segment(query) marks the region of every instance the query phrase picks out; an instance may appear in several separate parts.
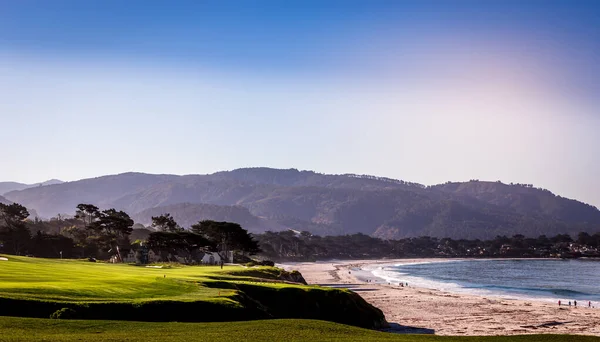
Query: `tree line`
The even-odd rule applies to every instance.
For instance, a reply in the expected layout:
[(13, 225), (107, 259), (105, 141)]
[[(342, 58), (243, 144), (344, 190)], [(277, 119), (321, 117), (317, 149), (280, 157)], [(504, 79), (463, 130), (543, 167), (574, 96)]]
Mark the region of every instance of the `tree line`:
[(17, 203), (0, 205), (0, 253), (55, 258), (89, 258), (108, 259), (114, 256), (122, 260), (122, 253), (143, 245), (162, 255), (173, 254), (186, 254), (190, 256), (204, 252), (215, 252), (223, 259), (230, 251), (248, 256), (261, 251), (255, 238), (237, 223), (202, 220), (187, 229), (181, 228), (169, 213), (152, 218), (152, 229), (141, 239), (132, 240), (134, 222), (127, 213), (112, 208), (103, 210), (92, 204), (79, 204), (76, 208), (76, 215), (71, 218), (59, 217), (45, 221), (37, 219), (28, 220), (29, 214), (27, 208)]
[(308, 261), (332, 259), (374, 259), (385, 258), (448, 257), (487, 258), (510, 257), (568, 258), (585, 257), (600, 257), (600, 233), (590, 235), (582, 231), (574, 240), (569, 234), (561, 234), (551, 237), (543, 235), (536, 238), (528, 238), (519, 234), (511, 237), (499, 236), (489, 240), (474, 240), (428, 237), (428, 236), (395, 240), (384, 240), (361, 234), (334, 236), (322, 236), (314, 235), (308, 232), (284, 231), (282, 232), (268, 232), (256, 236), (265, 257), (277, 261)]
[(243, 258), (252, 255), (260, 254), (262, 258), (279, 261), (284, 260), (306, 261), (332, 259), (363, 259), (429, 257), (552, 257), (570, 258), (577, 257), (600, 257), (600, 233), (591, 234), (582, 232), (574, 238), (567, 234), (560, 234), (550, 237), (543, 235), (536, 238), (530, 238), (519, 234), (509, 237), (501, 235), (489, 240), (438, 238), (425, 236), (413, 238), (384, 240), (363, 234), (328, 236), (314, 235), (306, 231), (267, 232), (256, 235), (250, 234), (237, 223), (203, 220), (186, 228), (181, 227), (169, 213), (153, 217), (151, 229), (134, 229), (134, 223), (127, 213), (113, 209), (102, 210), (92, 204), (78, 204), (75, 217), (64, 218), (59, 216), (50, 220), (28, 219), (29, 212), (23, 205), (14, 204), (0, 204), (0, 253), (55, 258), (93, 258), (106, 259), (143, 245), (163, 255), (174, 254), (183, 255), (192, 259), (200, 252), (215, 252), (223, 259), (231, 251)]

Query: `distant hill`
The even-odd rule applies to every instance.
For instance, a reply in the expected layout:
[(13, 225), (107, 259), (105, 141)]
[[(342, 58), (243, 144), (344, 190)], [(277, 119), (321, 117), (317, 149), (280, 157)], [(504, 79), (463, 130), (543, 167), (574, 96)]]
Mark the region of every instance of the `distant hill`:
[(14, 191), (22, 190), (27, 188), (30, 187), (29, 185), (15, 182), (0, 182), (0, 195), (2, 195), (9, 192)]
[(463, 183), (448, 183), (436, 186), (436, 189), (456, 195), (458, 199), (476, 199), (489, 204), (525, 215), (534, 215), (547, 216), (553, 219), (570, 222), (583, 222), (600, 223), (600, 218), (596, 207), (577, 201), (557, 196), (548, 190), (535, 188), (531, 185), (523, 184), (505, 184), (498, 182), (471, 181)]
[(152, 175), (137, 173), (126, 173), (124, 174), (106, 176), (47, 186), (30, 188), (19, 191), (12, 191), (3, 196), (29, 208), (35, 208), (41, 217), (49, 218), (58, 214), (73, 214), (78, 203), (92, 203), (101, 207), (114, 207), (114, 201), (130, 193), (134, 193), (153, 185), (178, 179), (181, 176), (161, 175)]
[(9, 192), (4, 197), (36, 210), (39, 215), (48, 218), (59, 213), (72, 214), (79, 203), (93, 203), (103, 208), (114, 207), (128, 212), (140, 223), (148, 224), (151, 217), (170, 212), (184, 227), (203, 219), (210, 219), (238, 221), (254, 231), (275, 230), (287, 228), (310, 231), (316, 234), (337, 234), (362, 233), (385, 238), (401, 238), (425, 235), (458, 238), (492, 238), (498, 235), (513, 235), (518, 233), (528, 236), (600, 231), (600, 210), (578, 201), (557, 196), (548, 191), (527, 185), (512, 185), (495, 182), (474, 181), (430, 186), (386, 178), (353, 174), (329, 175), (291, 169), (248, 168), (205, 175), (155, 175), (139, 173), (128, 173)]
[(2, 196), (0, 196), (0, 203), (3, 204), (10, 204), (13, 203)]
[[(36, 209), (28, 209), (29, 214), (30, 214), (29, 218), (32, 218), (39, 217), (39, 216), (35, 210)], [(0, 196), (0, 204), (12, 204), (13, 202), (9, 200), (2, 196)]]
[(51, 179), (44, 182), (32, 184), (32, 187), (36, 186), (40, 186), (52, 185), (65, 183), (63, 181), (56, 179)]
[(59, 184), (63, 183), (62, 181), (54, 179), (45, 182), (32, 184), (26, 184), (14, 182), (0, 182), (0, 195), (2, 195), (12, 191), (17, 191), (29, 188), (41, 186)]

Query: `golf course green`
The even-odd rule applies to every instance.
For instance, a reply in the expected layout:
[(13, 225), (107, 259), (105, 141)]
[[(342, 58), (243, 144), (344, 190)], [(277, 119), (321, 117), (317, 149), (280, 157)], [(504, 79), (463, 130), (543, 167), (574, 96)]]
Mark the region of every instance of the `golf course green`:
[(64, 318), (145, 321), (209, 322), (285, 318), (319, 319), (369, 328), (378, 328), (386, 325), (382, 312), (351, 291), (290, 283), (282, 281), (291, 278), (287, 272), (273, 267), (259, 267), (227, 266), (222, 269), (216, 266), (199, 266), (161, 265), (148, 267), (122, 264), (113, 264), (73, 260), (47, 259), (2, 255), (8, 260), (0, 261), (0, 315), (9, 316), (47, 318)]
[(517, 341), (521, 342), (598, 341), (596, 337), (558, 335), (507, 336), (497, 337), (450, 337), (426, 335), (402, 335), (366, 329), (384, 327), (385, 321), (382, 313), (351, 291), (295, 284), (281, 280), (290, 278), (286, 271), (271, 267), (248, 268), (240, 266), (217, 267), (169, 265), (156, 265), (151, 267), (72, 260), (46, 259), (1, 255), (5, 260), (0, 261), (0, 341), (148, 341), (152, 340), (169, 341), (394, 341), (402, 342), (418, 341), (479, 341), (492, 342)]

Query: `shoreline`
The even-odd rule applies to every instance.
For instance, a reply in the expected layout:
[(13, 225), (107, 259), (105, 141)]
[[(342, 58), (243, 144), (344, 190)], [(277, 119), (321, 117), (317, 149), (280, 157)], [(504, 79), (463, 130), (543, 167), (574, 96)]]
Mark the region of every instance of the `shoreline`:
[(280, 267), (301, 272), (308, 284), (347, 288), (359, 294), (368, 302), (382, 310), (394, 331), (413, 333), (434, 333), (438, 335), (495, 335), (538, 334), (543, 333), (593, 335), (600, 336), (600, 309), (589, 309), (585, 307), (574, 307), (562, 306), (542, 300), (526, 299), (517, 299), (451, 292), (422, 287), (390, 285), (380, 282), (366, 282), (360, 273), (352, 272), (353, 268), (364, 268), (377, 265), (392, 265), (413, 263), (470, 260), (463, 258), (416, 258), (414, 259), (362, 260), (344, 260), (302, 263), (281, 264)]
[[(467, 261), (490, 261), (507, 260), (516, 261), (549, 260), (546, 258), (504, 258), (500, 259), (496, 258), (450, 258), (441, 260), (438, 258), (426, 258), (424, 259), (398, 259), (388, 263), (381, 263), (377, 262), (364, 264), (366, 268), (351, 268), (354, 273), (355, 278), (359, 281), (364, 282), (369, 278), (372, 283), (394, 285), (400, 282), (410, 282), (414, 287), (445, 292), (455, 294), (473, 295), (483, 297), (488, 297), (505, 300), (520, 300), (556, 304), (559, 300), (565, 303), (569, 303), (569, 298), (553, 296), (531, 296), (521, 293), (513, 293), (507, 292), (501, 293), (483, 289), (469, 288), (465, 288), (460, 285), (408, 274), (399, 275), (394, 272), (390, 275), (381, 273), (389, 270), (385, 267), (418, 264), (424, 264)], [(583, 299), (573, 298), (578, 300), (582, 303), (587, 303), (589, 299)], [(376, 265), (379, 269), (372, 268)], [(596, 297), (596, 304), (598, 300)]]

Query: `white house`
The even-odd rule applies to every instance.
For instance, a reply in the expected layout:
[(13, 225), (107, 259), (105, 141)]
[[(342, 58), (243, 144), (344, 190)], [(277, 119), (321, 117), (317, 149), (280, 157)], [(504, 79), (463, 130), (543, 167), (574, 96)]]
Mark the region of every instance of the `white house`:
[[(219, 265), (221, 262), (221, 258), (218, 253), (214, 252), (209, 252), (205, 253), (201, 261), (202, 264), (215, 265)], [(231, 251), (227, 253), (227, 258), (222, 262), (227, 263), (233, 263), (233, 252)]]
[(153, 251), (154, 250), (149, 250), (148, 253), (148, 263), (152, 263), (159, 262), (160, 260), (160, 256)]
[(126, 263), (135, 263), (136, 261), (136, 253), (134, 250), (130, 250), (127, 254), (128, 255), (123, 256), (123, 262)]
[(221, 259), (219, 255), (217, 253), (209, 252), (210, 253), (205, 253), (201, 261), (202, 264), (215, 265), (220, 264)]

